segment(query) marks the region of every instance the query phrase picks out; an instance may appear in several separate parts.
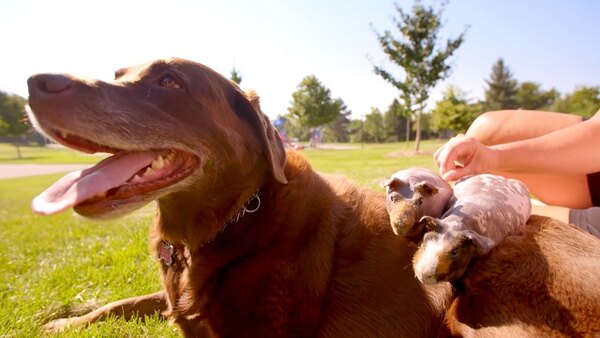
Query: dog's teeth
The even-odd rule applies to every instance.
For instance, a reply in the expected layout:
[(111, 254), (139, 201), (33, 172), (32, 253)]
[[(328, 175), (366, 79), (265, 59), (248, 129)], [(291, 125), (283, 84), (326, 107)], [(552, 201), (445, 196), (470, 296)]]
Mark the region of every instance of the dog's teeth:
[(143, 176), (146, 176), (152, 174), (153, 171), (152, 168), (148, 167), (144, 173)]
[(152, 169), (161, 169), (164, 167), (165, 163), (165, 162), (161, 155), (160, 154), (156, 160), (152, 161), (151, 166)]
[(135, 175), (131, 180), (132, 183), (137, 183), (143, 180), (141, 178), (139, 175)]
[(60, 134), (62, 138), (66, 139), (68, 137), (68, 133), (63, 131), (61, 131)]

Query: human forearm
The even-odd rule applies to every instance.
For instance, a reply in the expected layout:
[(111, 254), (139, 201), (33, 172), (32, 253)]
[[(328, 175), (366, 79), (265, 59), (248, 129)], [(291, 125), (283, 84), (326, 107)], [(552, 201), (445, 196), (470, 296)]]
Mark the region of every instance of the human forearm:
[(497, 170), (528, 173), (577, 175), (600, 171), (600, 115), (596, 114), (592, 119), (536, 138), (502, 144), (489, 147), (493, 151), (492, 170)]

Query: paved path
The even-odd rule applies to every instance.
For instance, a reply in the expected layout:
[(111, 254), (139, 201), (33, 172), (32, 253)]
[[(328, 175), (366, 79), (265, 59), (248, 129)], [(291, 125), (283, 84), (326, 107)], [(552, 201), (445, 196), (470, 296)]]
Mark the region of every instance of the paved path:
[(0, 179), (16, 178), (19, 177), (41, 175), (56, 173), (67, 172), (83, 169), (91, 166), (93, 164), (0, 164)]

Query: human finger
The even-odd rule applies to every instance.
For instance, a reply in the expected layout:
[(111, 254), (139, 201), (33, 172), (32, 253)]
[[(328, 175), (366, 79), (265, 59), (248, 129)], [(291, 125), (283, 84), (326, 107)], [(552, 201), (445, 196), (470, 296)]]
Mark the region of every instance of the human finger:
[(456, 137), (450, 140), (444, 148), (439, 151), (437, 159), (439, 169), (441, 174), (443, 174), (450, 170), (457, 169), (457, 162), (459, 162), (469, 155), (471, 151), (470, 143), (468, 138), (462, 136), (460, 137)]
[(447, 171), (440, 175), (446, 181), (455, 181), (464, 176), (467, 176), (473, 174), (471, 168), (469, 167), (456, 166), (455, 168)]
[(457, 140), (462, 138), (466, 136), (463, 134), (459, 134), (454, 137), (450, 138), (446, 143), (436, 150), (436, 151), (433, 156), (435, 162), (438, 167), (440, 167), (440, 157), (442, 153), (447, 152), (449, 148), (452, 148), (457, 141)]

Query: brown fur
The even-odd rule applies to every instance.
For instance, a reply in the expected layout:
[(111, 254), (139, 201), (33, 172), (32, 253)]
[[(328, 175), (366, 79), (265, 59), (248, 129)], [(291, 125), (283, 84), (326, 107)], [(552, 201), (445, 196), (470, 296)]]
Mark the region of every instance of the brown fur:
[[(470, 263), (473, 257), (477, 257), (475, 244), (470, 240), (461, 236), (450, 237), (444, 250), (439, 253), (438, 258), (438, 263), (435, 270), (435, 276), (438, 281), (454, 281), (458, 279), (464, 274)], [(423, 243), (415, 253), (413, 257), (413, 268), (422, 257), (423, 253)], [(424, 235), (427, 236), (432, 233), (428, 233)]]
[(463, 237), (461, 237), (452, 239), (446, 252), (441, 253), (440, 258), (440, 262), (436, 271), (439, 280), (448, 281), (454, 281), (460, 278), (465, 272), (473, 257), (477, 257), (475, 244), (471, 241)]
[[(42, 75), (30, 78), (30, 104), (41, 128), (51, 136), (55, 129), (113, 149), (137, 150), (154, 149), (180, 149), (197, 157), (187, 165), (199, 164), (194, 173), (159, 191), (142, 191), (133, 197), (140, 203), (155, 199), (159, 202), (151, 238), (153, 251), (164, 240), (175, 245), (174, 264), (161, 266), (165, 291), (114, 302), (83, 316), (49, 323), (46, 328), (54, 331), (85, 324), (113, 315), (127, 317), (164, 310), (188, 337), (433, 337), (446, 334), (443, 319), (453, 293), (448, 283), (425, 287), (415, 279), (410, 263), (416, 247), (391, 232), (383, 194), (362, 188), (344, 179), (320, 176), (299, 153), (285, 155), (279, 138), (260, 109), (256, 95), (242, 93), (235, 84), (202, 65), (179, 59), (166, 59), (119, 71), (114, 82), (86, 80), (70, 76)], [(478, 262), (465, 278), (464, 287), (446, 318), (455, 334), (511, 336), (589, 335), (599, 330), (600, 246), (597, 239), (547, 219), (533, 219), (527, 231), (509, 238)], [(223, 228), (258, 188), (262, 202), (260, 209)], [(94, 217), (111, 210), (99, 203), (75, 209), (79, 212)], [(160, 85), (165, 73), (177, 79), (183, 88)]]
[(453, 302), (447, 320), (454, 335), (466, 337), (597, 337), (600, 333), (600, 240), (573, 227), (545, 217), (532, 216), (523, 231), (510, 235), (487, 255), (479, 258), (463, 281), (464, 288)]
[(427, 284), (431, 284), (444, 281), (451, 282), (460, 279), (467, 269), (472, 260), (476, 257), (485, 254), (488, 250), (482, 253), (482, 247), (480, 244), (483, 240), (475, 239), (474, 236), (480, 236), (471, 230), (455, 230), (447, 226), (444, 221), (428, 216), (424, 216), (415, 227), (430, 230), (423, 237), (418, 249), (413, 257), (413, 268), (418, 279)]
[[(304, 158), (297, 153), (289, 153), (285, 174), (290, 183), (276, 188), (264, 186), (262, 202), (265, 212), (260, 215), (248, 215), (240, 222), (230, 226), (210, 245), (201, 249), (196, 257), (192, 256), (190, 265), (181, 260), (169, 269), (164, 268), (165, 284), (173, 306), (172, 315), (189, 337), (206, 324), (219, 336), (335, 336), (394, 336), (433, 335), (440, 326), (436, 322), (436, 312), (443, 309), (448, 290), (439, 287), (442, 297), (431, 303), (425, 290), (416, 282), (408, 265), (414, 248), (389, 232), (381, 194), (363, 190), (345, 180), (327, 181), (314, 173)], [(187, 270), (179, 277), (169, 274), (171, 270)], [(199, 315), (203, 320), (184, 318)], [(308, 190), (312, 198), (306, 198)]]
[[(202, 65), (179, 59), (168, 59), (119, 71), (114, 83), (41, 75), (30, 79), (31, 104), (41, 127), (50, 134), (53, 129), (65, 130), (102, 145), (118, 149), (182, 149), (198, 157), (201, 166), (190, 176), (163, 191), (149, 193), (138, 198), (158, 198), (158, 210), (154, 224), (151, 247), (156, 251), (163, 240), (174, 244), (174, 263), (170, 266), (161, 264), (165, 293), (160, 304), (168, 307), (165, 315), (173, 320), (187, 337), (211, 335), (217, 337), (430, 337), (444, 334), (443, 316), (453, 293), (449, 285), (426, 287), (415, 280), (410, 261), (416, 247), (390, 232), (384, 194), (362, 188), (342, 178), (325, 178), (314, 172), (303, 157), (296, 153), (285, 154), (277, 134), (261, 111), (255, 94), (244, 94), (231, 82)], [(72, 318), (66, 325), (82, 325), (111, 313), (116, 315), (136, 311), (135, 298), (108, 305), (86, 317)], [(222, 229), (258, 188), (261, 200), (261, 209)], [(182, 88), (160, 87), (165, 72), (179, 81)], [(101, 216), (104, 208), (88, 207), (75, 209), (89, 216)]]
[(116, 301), (101, 307), (84, 315), (78, 317), (64, 318), (52, 321), (44, 325), (44, 330), (49, 333), (58, 333), (69, 327), (76, 327), (96, 322), (105, 320), (110, 316), (121, 317), (127, 320), (137, 317), (141, 317), (153, 315), (159, 312), (165, 311), (167, 307), (166, 295), (164, 291), (160, 291), (153, 294), (133, 297)]

